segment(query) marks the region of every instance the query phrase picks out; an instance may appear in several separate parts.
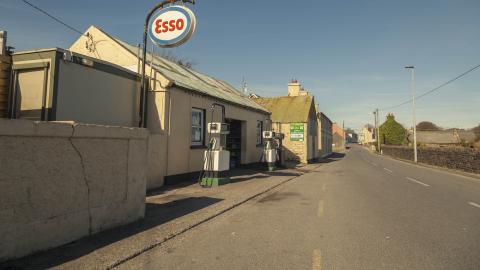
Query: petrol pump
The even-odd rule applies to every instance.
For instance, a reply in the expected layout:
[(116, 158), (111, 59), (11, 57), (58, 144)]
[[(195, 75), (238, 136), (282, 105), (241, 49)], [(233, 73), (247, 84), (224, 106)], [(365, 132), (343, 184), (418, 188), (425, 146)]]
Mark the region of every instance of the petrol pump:
[(277, 150), (274, 146), (275, 131), (263, 131), (264, 146), (263, 155), (264, 160), (267, 164), (269, 172), (270, 171), (274, 171), (276, 168), (277, 154)]
[(272, 125), (271, 120), (266, 120), (266, 130), (262, 134), (264, 142), (264, 147), (262, 155), (262, 159), (267, 163), (268, 169), (269, 171), (273, 171), (276, 169), (277, 163), (279, 159), (279, 150), (281, 143), (281, 139), (283, 138), (283, 134), (274, 132), (272, 129)]
[[(200, 179), (200, 185), (203, 187), (210, 187), (228, 184), (230, 180), (227, 174), (230, 168), (230, 152), (226, 150), (226, 146), (227, 136), (230, 132), (230, 128), (229, 124), (225, 123), (225, 107), (220, 104), (214, 103), (211, 107), (212, 116), (211, 121), (207, 126), (207, 130), (210, 139), (208, 145), (208, 147), (204, 154), (204, 164), (202, 173)], [(221, 122), (214, 122), (214, 112), (216, 107), (220, 107), (222, 110)]]

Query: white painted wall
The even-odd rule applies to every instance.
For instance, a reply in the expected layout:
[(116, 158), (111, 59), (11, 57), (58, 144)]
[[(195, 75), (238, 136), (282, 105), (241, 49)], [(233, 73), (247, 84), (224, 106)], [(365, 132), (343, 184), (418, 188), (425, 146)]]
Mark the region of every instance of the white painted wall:
[(14, 120), (0, 119), (0, 261), (24, 256), (39, 251), (59, 246), (89, 235), (114, 227), (132, 222), (144, 217), (145, 205), (147, 161), (147, 145), (148, 131), (144, 129), (113, 127), (52, 122), (37, 122), (26, 120)]
[(139, 116), (140, 83), (137, 79), (127, 78), (100, 70), (78, 64), (62, 61), (61, 60), (58, 73), (57, 104), (57, 120), (73, 120), (77, 122), (94, 124), (118, 126), (134, 127), (138, 126)]

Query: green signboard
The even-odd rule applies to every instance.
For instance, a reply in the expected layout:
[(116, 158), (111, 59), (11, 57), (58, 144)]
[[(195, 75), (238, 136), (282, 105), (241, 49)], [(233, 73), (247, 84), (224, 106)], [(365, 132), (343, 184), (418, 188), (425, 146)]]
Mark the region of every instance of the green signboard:
[(296, 141), (303, 142), (304, 140), (304, 123), (291, 123), (290, 126), (290, 141)]

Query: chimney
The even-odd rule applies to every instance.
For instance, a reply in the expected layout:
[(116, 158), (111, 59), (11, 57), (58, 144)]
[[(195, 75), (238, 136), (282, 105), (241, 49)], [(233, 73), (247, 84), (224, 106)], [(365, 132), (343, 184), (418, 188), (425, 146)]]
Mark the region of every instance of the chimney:
[(301, 89), (301, 84), (295, 79), (293, 79), (288, 85), (288, 96), (299, 96), (300, 92), (302, 88)]
[(5, 31), (0, 31), (0, 55), (6, 55), (7, 53), (7, 32)]

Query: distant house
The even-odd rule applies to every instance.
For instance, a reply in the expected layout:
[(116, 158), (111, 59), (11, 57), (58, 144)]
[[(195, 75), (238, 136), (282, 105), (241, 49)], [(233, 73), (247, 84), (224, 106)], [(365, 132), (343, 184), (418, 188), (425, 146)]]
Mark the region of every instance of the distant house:
[(323, 113), (318, 111), (318, 107), (317, 110), (317, 115), (319, 126), (319, 149), (320, 153), (319, 154), (322, 158), (330, 155), (333, 151), (332, 147), (333, 141), (332, 127), (333, 125), (332, 121)]
[(341, 128), (339, 127), (337, 123), (333, 123), (332, 126), (332, 134), (333, 132), (332, 139), (332, 147), (337, 150), (342, 149), (345, 147), (345, 141), (346, 143), (345, 136), (345, 131)]
[(358, 143), (358, 134), (354, 133), (356, 132), (351, 131), (347, 131), (347, 137), (346, 135), (347, 143)]
[(369, 125), (365, 125), (359, 135), (359, 142), (364, 145), (366, 145), (375, 141), (375, 129), (373, 126)]
[(288, 96), (265, 98), (253, 98), (253, 100), (271, 112), (272, 127), (275, 132), (283, 133), (285, 136), (283, 143), (285, 153), (283, 159), (286, 161), (293, 161), (303, 163), (307, 163), (320, 157), (331, 154), (331, 122), (325, 114), (321, 113), (315, 105), (314, 98), (308, 92), (303, 89), (298, 81), (291, 81), (288, 86)]
[[(476, 137), (473, 131), (460, 130), (456, 129), (449, 130), (427, 130), (417, 131), (417, 143), (427, 146), (434, 147), (450, 146), (461, 145), (465, 143), (474, 143)], [(413, 133), (414, 132), (410, 131), (408, 137), (409, 143), (413, 143)]]

